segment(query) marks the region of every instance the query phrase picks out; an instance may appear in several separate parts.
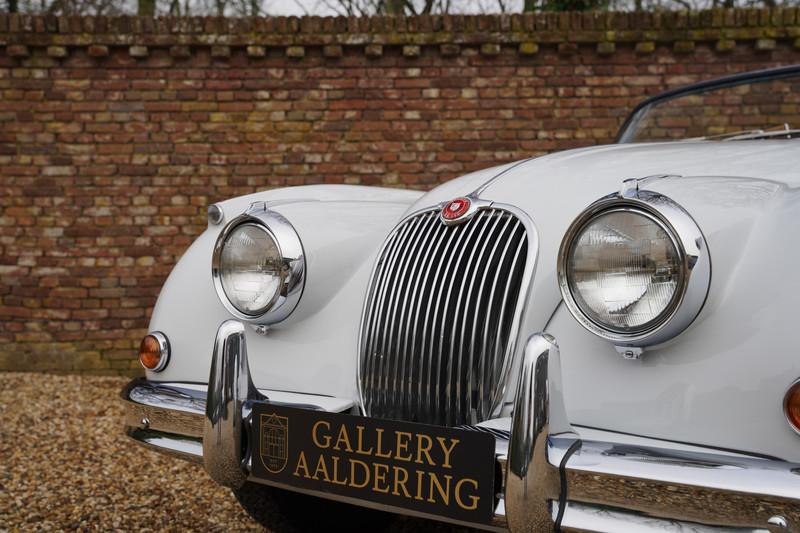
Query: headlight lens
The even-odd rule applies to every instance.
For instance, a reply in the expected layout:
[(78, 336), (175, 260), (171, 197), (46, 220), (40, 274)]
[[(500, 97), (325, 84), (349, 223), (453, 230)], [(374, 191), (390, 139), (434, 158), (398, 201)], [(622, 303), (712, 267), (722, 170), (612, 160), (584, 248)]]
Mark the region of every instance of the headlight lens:
[(265, 227), (254, 223), (244, 223), (234, 228), (223, 242), (219, 258), (219, 274), (222, 288), (230, 303), (240, 312), (246, 315), (255, 316), (261, 315), (270, 309), (278, 299), (283, 282), (283, 272), (282, 255), (278, 245), (273, 237)]
[(567, 251), (565, 267), (566, 280), (575, 303), (587, 318), (602, 328), (622, 334), (634, 334), (646, 331), (662, 322), (679, 299), (683, 273), (681, 254), (665, 226), (654, 217), (644, 212), (628, 208), (604, 211), (590, 219), (576, 233)]

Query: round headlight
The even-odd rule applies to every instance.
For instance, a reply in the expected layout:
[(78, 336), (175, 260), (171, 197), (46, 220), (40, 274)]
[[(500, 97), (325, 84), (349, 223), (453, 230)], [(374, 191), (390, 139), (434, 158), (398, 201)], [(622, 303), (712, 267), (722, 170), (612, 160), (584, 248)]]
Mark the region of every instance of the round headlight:
[(600, 213), (592, 218), (578, 231), (569, 248), (566, 264), (566, 276), (570, 291), (577, 305), (585, 316), (601, 327), (621, 333), (634, 333), (645, 331), (655, 325), (674, 304), (679, 294), (683, 272), (679, 250), (664, 226), (647, 214), (628, 209), (618, 209)]
[(233, 229), (222, 244), (219, 266), (219, 272), (222, 288), (228, 300), (241, 313), (252, 316), (261, 315), (270, 309), (279, 296), (283, 275), (282, 255), (277, 243), (266, 228), (258, 224), (244, 223)]
[(651, 345), (661, 343), (678, 334), (694, 320), (705, 301), (710, 281), (710, 260), (704, 238), (693, 219), (679, 206), (664, 196), (648, 191), (641, 191), (634, 197), (609, 196), (593, 204), (574, 221), (563, 240), (559, 254), (558, 276), (565, 304), (578, 321), (590, 331), (623, 347)]
[(269, 209), (261, 202), (252, 205), (245, 213), (229, 222), (220, 234), (215, 245), (212, 261), (212, 278), (221, 302), (231, 314), (240, 319), (259, 325), (269, 325), (285, 319), (294, 309), (299, 302), (305, 284), (305, 258), (299, 237), (290, 223), (281, 215)]

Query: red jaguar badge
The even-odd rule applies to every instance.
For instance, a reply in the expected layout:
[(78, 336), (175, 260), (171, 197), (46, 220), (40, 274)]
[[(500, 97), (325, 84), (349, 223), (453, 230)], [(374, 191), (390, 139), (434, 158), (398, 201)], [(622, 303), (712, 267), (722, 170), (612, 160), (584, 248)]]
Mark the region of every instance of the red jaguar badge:
[(454, 221), (465, 215), (468, 211), (471, 205), (471, 202), (468, 198), (463, 197), (457, 198), (447, 203), (442, 210), (441, 215), (445, 221)]

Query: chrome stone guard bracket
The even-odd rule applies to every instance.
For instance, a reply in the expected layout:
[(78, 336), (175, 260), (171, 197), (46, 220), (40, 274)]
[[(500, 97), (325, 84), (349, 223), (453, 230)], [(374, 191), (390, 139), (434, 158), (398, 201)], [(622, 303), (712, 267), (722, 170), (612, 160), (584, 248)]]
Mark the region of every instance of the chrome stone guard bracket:
[(554, 338), (546, 333), (530, 336), (525, 348), (513, 413), (508, 455), (505, 494), (506, 517), (509, 530), (514, 533), (552, 531), (560, 519), (555, 508), (563, 496), (561, 474), (559, 469), (565, 458), (580, 445), (580, 441), (567, 420), (561, 389), (559, 351)]
[(215, 338), (208, 387), (202, 442), (203, 464), (210, 477), (219, 484), (232, 488), (240, 488), (248, 478), (247, 432), (250, 425), (249, 421), (250, 405), (255, 401), (264, 401), (268, 399), (258, 391), (252, 382), (248, 365), (244, 325), (237, 320), (228, 320), (221, 325)]
[[(500, 510), (491, 529), (523, 533), (549, 531), (646, 532), (651, 531), (754, 532), (800, 531), (800, 464), (697, 448), (693, 451), (663, 447), (651, 447), (583, 440), (568, 422), (563, 399), (559, 349), (552, 335), (532, 334), (525, 347), (512, 420), (506, 467), (504, 498), (505, 521)], [(247, 444), (252, 403), (269, 400), (253, 386), (248, 367), (244, 325), (235, 319), (222, 323), (215, 339), (202, 432), (202, 461), (211, 478), (221, 485), (237, 489), (248, 479), (250, 454)], [(370, 502), (350, 501), (365, 506)]]

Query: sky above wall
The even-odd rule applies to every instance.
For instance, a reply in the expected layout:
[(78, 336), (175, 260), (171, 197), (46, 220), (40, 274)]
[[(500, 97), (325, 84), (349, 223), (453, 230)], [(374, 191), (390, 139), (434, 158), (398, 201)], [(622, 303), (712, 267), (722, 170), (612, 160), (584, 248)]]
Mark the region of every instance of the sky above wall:
[[(268, 13), (275, 15), (315, 15), (324, 16), (345, 14), (341, 6), (342, 2), (335, 0), (267, 0), (266, 4)], [(507, 12), (522, 12), (523, 0), (453, 0), (450, 4), (450, 11), (454, 13), (472, 14), (487, 13), (496, 13), (502, 11), (501, 6)]]

